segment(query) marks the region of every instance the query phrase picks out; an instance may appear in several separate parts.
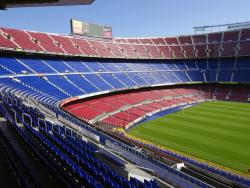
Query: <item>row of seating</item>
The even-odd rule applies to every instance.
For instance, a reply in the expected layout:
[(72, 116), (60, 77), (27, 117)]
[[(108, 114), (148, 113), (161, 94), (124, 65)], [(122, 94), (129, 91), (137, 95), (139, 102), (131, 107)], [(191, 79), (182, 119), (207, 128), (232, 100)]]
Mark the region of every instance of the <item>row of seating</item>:
[[(37, 114), (31, 114), (30, 108), (24, 108), (23, 109), (24, 105), (20, 106), (15, 106), (19, 104), (13, 103), (12, 99), (8, 105), (12, 106), (16, 113), (27, 113), (26, 109), (29, 109), (32, 119), (32, 126), (28, 123), (23, 122), (21, 117), (20, 115), (16, 115), (19, 121), (24, 123), (25, 128), (35, 136), (39, 140), (52, 151), (53, 155), (57, 157), (59, 161), (62, 161), (63, 167), (70, 168), (72, 172), (76, 177), (81, 179), (85, 186), (92, 187), (126, 187), (130, 188), (135, 187), (145, 187), (156, 188), (159, 186), (153, 181), (145, 181), (144, 183), (136, 180), (129, 181), (122, 177), (105, 165), (100, 161), (96, 159), (94, 153), (96, 152), (97, 148), (71, 134), (66, 134), (65, 127), (61, 127), (57, 125), (50, 123), (46, 124), (46, 126), (39, 124), (37, 124)], [(15, 128), (23, 129), (17, 126)], [(21, 131), (24, 133), (26, 131)]]
[(211, 87), (210, 90), (211, 94), (214, 99), (221, 100), (238, 101), (246, 102), (249, 101), (249, 97), (250, 97), (249, 93), (250, 89), (248, 85), (223, 85), (225, 86), (215, 87)]
[(249, 55), (250, 43), (249, 41), (250, 37), (250, 29), (245, 29), (200, 35), (184, 36), (165, 38), (132, 39), (115, 39), (112, 41), (104, 41), (92, 39), (78, 38), (71, 36), (60, 35), (27, 31), (5, 28), (0, 28), (0, 47), (14, 50), (17, 49), (21, 49), (25, 51), (39, 52), (60, 54), (64, 55), (91, 56), (99, 57), (126, 58), (167, 59), (177, 59), (203, 57), (221, 57), (244, 56)]
[(157, 72), (172, 71), (184, 71), (207, 70), (215, 70), (219, 71), (228, 70), (241, 70), (250, 69), (249, 58), (241, 58), (237, 59), (231, 58), (227, 59), (199, 60), (172, 60), (139, 61), (132, 61), (114, 60), (110, 61), (100, 60), (89, 60), (85, 59), (81, 60), (58, 59), (44, 58), (29, 58), (24, 56), (20, 58), (21, 57), (6, 57), (2, 56), (0, 59), (1, 70), (3, 74), (21, 74), (28, 75), (36, 73), (39, 74), (53, 74), (58, 73), (62, 74), (73, 73), (83, 73), (87, 74), (96, 73), (100, 74), (109, 73), (113, 73), (117, 77), (122, 76), (118, 73), (143, 72), (150, 72), (155, 75)]
[[(3, 173), (5, 171), (4, 170), (8, 169), (13, 173), (13, 177), (9, 175), (6, 175), (5, 177), (7, 181), (5, 182), (9, 184), (10, 182), (6, 182), (9, 180), (15, 180), (18, 182), (11, 182), (13, 186), (14, 185), (24, 187), (30, 187), (32, 188), (39, 187), (39, 185), (32, 174), (29, 171), (26, 166), (24, 162), (18, 155), (14, 148), (8, 140), (2, 130), (0, 128), (0, 150), (2, 154), (1, 161), (1, 169)], [(1, 115), (5, 113), (0, 106), (0, 113)], [(5, 163), (4, 165), (2, 164)]]
[[(148, 117), (146, 115), (150, 113), (159, 112), (159, 111), (164, 109), (178, 106), (191, 103), (196, 103), (202, 100), (202, 101), (207, 99), (206, 98), (201, 96), (197, 96), (187, 97), (183, 96), (182, 98), (172, 99), (167, 99), (163, 101), (155, 102), (144, 104), (134, 107), (128, 109), (111, 115), (101, 121), (103, 125), (104, 124), (109, 125), (117, 127), (121, 127), (125, 128), (129, 125), (131, 126), (134, 121), (140, 119)], [(130, 109), (133, 109), (132, 113), (131, 113)]]
[(123, 43), (144, 44), (156, 44), (161, 45), (166, 44), (170, 45), (187, 44), (193, 44), (214, 43), (225, 42), (243, 40), (248, 40), (250, 37), (250, 30), (248, 29), (241, 29), (243, 30), (229, 31), (213, 33), (202, 34), (185, 36), (170, 37), (164, 38), (137, 38), (139, 39), (133, 38), (119, 38), (115, 39), (116, 42)]
[(100, 63), (95, 61), (85, 62), (78, 60), (71, 61), (50, 59), (40, 59), (23, 57), (17, 59), (13, 57), (0, 57), (0, 71), (1, 73), (0, 82), (18, 87), (24, 86), (50, 96), (59, 100), (74, 96), (105, 91), (121, 90), (142, 87), (148, 87), (154, 85), (159, 85), (192, 82), (239, 82), (246, 83), (250, 82), (249, 74), (250, 72), (250, 65), (247, 58), (235, 60), (231, 59), (202, 61), (178, 61), (154, 62), (129, 63), (117, 61), (118, 62), (104, 62)]
[[(118, 112), (114, 116), (118, 118), (120, 122), (125, 119), (129, 118), (129, 121), (123, 121), (121, 125), (124, 126), (129, 123), (140, 117), (134, 114), (127, 114), (126, 111), (131, 108), (135, 108), (137, 109), (141, 108), (146, 112), (146, 108), (151, 108), (147, 113), (154, 111), (158, 109), (164, 108), (164, 98), (168, 98), (183, 97), (187, 95), (195, 95), (195, 94), (199, 95), (203, 94), (199, 91), (191, 88), (190, 86), (185, 89), (181, 88), (174, 88), (168, 89), (160, 88), (153, 90), (149, 90), (145, 91), (141, 90), (138, 90), (116, 94), (106, 96), (102, 96), (92, 99), (88, 99), (81, 101), (83, 102), (78, 101), (68, 104), (66, 104), (62, 107), (69, 112), (81, 118), (86, 121), (89, 121), (99, 116), (104, 114), (108, 114), (114, 112)], [(106, 117), (109, 119), (114, 119), (114, 117)], [(148, 101), (149, 101), (149, 104), (142, 104)], [(109, 122), (104, 119), (103, 122)], [(149, 107), (153, 105), (155, 106), (152, 108)], [(123, 110), (124, 107), (127, 110)], [(159, 105), (156, 107), (157, 103)], [(137, 105), (141, 104), (140, 106)]]
[[(64, 162), (59, 160), (58, 155), (58, 153), (53, 153), (56, 151), (54, 146), (51, 144), (38, 134), (37, 130), (33, 129), (29, 122), (22, 117), (22, 109), (18, 108), (15, 108), (15, 105), (5, 100), (3, 100), (5, 107), (6, 108), (2, 108), (3, 106), (3, 102), (0, 106), (0, 108), (4, 110), (5, 114), (5, 118), (12, 123), (13, 126), (18, 134), (23, 140), (31, 150), (29, 151), (33, 151), (36, 155), (41, 161), (44, 166), (50, 170), (51, 170), (51, 173), (56, 173), (52, 176), (59, 178), (60, 184), (64, 184), (70, 187), (80, 187), (81, 183), (78, 182), (74, 179), (70, 179), (70, 176), (72, 176), (72, 172), (69, 167), (70, 166), (63, 166), (66, 168), (62, 169), (62, 164), (64, 164)], [(93, 185), (93, 187), (99, 187), (94, 185), (97, 185), (93, 181), (88, 185)], [(14, 111), (13, 110), (16, 112), (14, 116), (9, 113)], [(22, 122), (23, 126), (20, 124)], [(50, 145), (52, 147), (47, 147)], [(8, 97), (11, 96), (10, 94)], [(49, 153), (50, 155), (47, 154)], [(38, 187), (40, 186), (35, 186)]]

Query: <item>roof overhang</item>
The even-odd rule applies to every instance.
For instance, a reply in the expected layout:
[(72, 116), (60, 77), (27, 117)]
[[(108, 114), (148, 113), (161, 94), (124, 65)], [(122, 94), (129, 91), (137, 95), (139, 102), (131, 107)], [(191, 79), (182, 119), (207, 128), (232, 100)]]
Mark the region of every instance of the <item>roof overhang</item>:
[(9, 4), (7, 3), (5, 4), (6, 8), (10, 8), (27, 7), (34, 7), (51, 6), (64, 6), (81, 5), (88, 5), (92, 4), (95, 0), (55, 0), (55, 2), (47, 3), (45, 2), (47, 1), (43, 1), (46, 3), (42, 3), (41, 1), (37, 3), (29, 3), (13, 4)]

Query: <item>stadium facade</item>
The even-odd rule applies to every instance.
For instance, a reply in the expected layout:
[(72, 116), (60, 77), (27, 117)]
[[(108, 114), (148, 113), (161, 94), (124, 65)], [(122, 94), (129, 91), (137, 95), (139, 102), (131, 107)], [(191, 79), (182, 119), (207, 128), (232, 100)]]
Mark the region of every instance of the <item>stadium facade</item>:
[[(250, 29), (240, 29), (206, 34), (156, 38), (116, 38), (112, 40), (90, 39), (53, 34), (4, 28), (0, 28), (0, 47), (1, 51), (0, 66), (1, 104), (0, 108), (2, 116), (8, 120), (27, 145), (33, 146), (34, 154), (38, 149), (46, 148), (52, 156), (62, 163), (78, 181), (74, 182), (70, 178), (64, 179), (65, 183), (73, 186), (100, 187), (156, 187), (160, 186), (189, 187), (250, 187), (250, 181), (247, 175), (230, 171), (180, 155), (171, 151), (164, 151), (133, 139), (129, 138), (116, 128), (126, 130), (140, 121), (162, 111), (180, 106), (198, 103), (211, 100), (228, 100), (246, 102), (250, 102)], [(128, 180), (95, 157), (98, 152), (124, 167), (126, 162), (122, 162), (121, 158), (142, 167), (150, 170), (151, 178), (137, 178), (132, 177)], [(26, 186), (33, 182), (22, 177), (17, 167), (16, 172), (22, 183)], [(60, 177), (67, 177), (67, 173), (60, 170)], [(62, 169), (57, 164), (53, 163), (53, 168)], [(45, 161), (50, 160), (48, 156), (43, 156)], [(168, 185), (162, 184), (161, 180), (165, 181)]]

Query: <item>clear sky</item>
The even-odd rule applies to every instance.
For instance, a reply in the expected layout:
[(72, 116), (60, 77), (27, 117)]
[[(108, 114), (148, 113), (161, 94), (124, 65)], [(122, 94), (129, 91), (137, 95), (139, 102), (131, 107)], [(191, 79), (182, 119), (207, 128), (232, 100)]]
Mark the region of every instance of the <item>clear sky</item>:
[(168, 36), (193, 33), (192, 26), (198, 26), (249, 21), (250, 21), (250, 0), (96, 0), (92, 5), (88, 6), (54, 7), (26, 8), (10, 9), (6, 11), (0, 11), (0, 27), (7, 27), (31, 30), (66, 34), (70, 33), (70, 26), (69, 22), (71, 18), (75, 18), (81, 20), (105, 25), (109, 25), (113, 27), (113, 32), (115, 37), (135, 37), (158, 36)]

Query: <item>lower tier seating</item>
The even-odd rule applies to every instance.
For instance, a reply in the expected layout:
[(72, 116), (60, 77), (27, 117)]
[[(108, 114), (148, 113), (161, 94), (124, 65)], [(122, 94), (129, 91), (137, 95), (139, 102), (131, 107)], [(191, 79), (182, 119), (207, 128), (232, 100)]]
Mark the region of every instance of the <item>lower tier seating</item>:
[[(17, 104), (16, 102), (5, 100), (0, 104), (0, 110), (10, 105), (12, 109), (16, 112), (17, 123), (13, 123), (13, 125), (22, 138), (27, 142), (37, 142), (37, 147), (41, 147), (47, 150), (46, 156), (51, 157), (57, 161), (59, 170), (58, 173), (64, 168), (65, 173), (69, 173), (68, 177), (69, 177), (75, 182), (75, 186), (71, 185), (70, 187), (85, 187), (102, 188), (109, 187), (113, 188), (122, 187), (133, 187), (137, 188), (141, 187), (150, 188), (159, 188), (155, 181), (146, 181), (142, 182), (136, 179), (131, 178), (130, 181), (122, 176), (94, 156), (98, 149), (97, 145), (84, 141), (81, 137), (77, 136), (76, 132), (61, 125), (56, 124), (46, 120), (43, 121), (38, 124), (38, 114), (34, 111), (29, 111), (33, 108), (28, 108), (22, 103)], [(21, 113), (29, 113), (31, 119), (27, 120), (23, 120)], [(11, 110), (5, 110), (5, 113), (10, 113)], [(11, 98), (17, 100), (19, 98)], [(23, 126), (19, 126), (21, 122)]]
[[(176, 88), (166, 89), (163, 88), (155, 90), (154, 89), (144, 91), (142, 90), (134, 90), (117, 94), (109, 95), (91, 99), (83, 100), (80, 102), (73, 103), (64, 106), (64, 109), (77, 116), (85, 120), (90, 121), (96, 118), (96, 117), (115, 112), (117, 112), (113, 118), (109, 118), (108, 120), (112, 119), (119, 119), (119, 124), (124, 121), (128, 123), (133, 121), (139, 118), (141, 116), (135, 116), (135, 114), (131, 114), (123, 111), (134, 107), (140, 109), (141, 107), (143, 111), (150, 112), (157, 110), (155, 109), (160, 109), (164, 107), (160, 102), (164, 102), (164, 100), (168, 98), (188, 96), (189, 95), (194, 95), (194, 91), (198, 95), (200, 95), (200, 92), (188, 87), (187, 89), (180, 88)], [(143, 104), (148, 103), (150, 104)]]
[(81, 101), (74, 101), (70, 103), (64, 104), (63, 109), (72, 114), (86, 121), (94, 123), (97, 122), (104, 124), (113, 125), (120, 127), (125, 127), (130, 124), (144, 118), (153, 113), (169, 108), (180, 105), (202, 101), (209, 99), (244, 101), (248, 101), (250, 90), (249, 86), (243, 85), (203, 85), (197, 84), (199, 85), (173, 86), (169, 86), (144, 90), (131, 90), (124, 92), (106, 95), (102, 95), (98, 97), (80, 100)]

